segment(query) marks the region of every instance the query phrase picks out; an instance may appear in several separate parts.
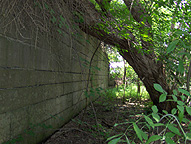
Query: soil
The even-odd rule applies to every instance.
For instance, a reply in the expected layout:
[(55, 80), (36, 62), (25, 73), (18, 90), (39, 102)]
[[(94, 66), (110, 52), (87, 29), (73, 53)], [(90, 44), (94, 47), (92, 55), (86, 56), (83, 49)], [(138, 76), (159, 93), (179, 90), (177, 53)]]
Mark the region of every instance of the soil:
[[(138, 119), (138, 117), (134, 116), (134, 115), (147, 112), (149, 109), (143, 105), (137, 102), (128, 102), (122, 103), (122, 100), (114, 98), (105, 98), (101, 97), (93, 103), (79, 114), (79, 115), (74, 118), (68, 123), (65, 125), (57, 132), (53, 135), (45, 142), (42, 144), (100, 144), (109, 143), (105, 140), (110, 137), (114, 135), (119, 134), (125, 131), (127, 126), (126, 124), (123, 128), (123, 126), (124, 125), (115, 127), (114, 125), (117, 123), (123, 123), (133, 119)], [(135, 136), (135, 133), (128, 133), (129, 137), (131, 135)]]
[[(137, 144), (143, 143), (138, 139), (133, 127), (132, 123), (126, 123), (129, 122), (134, 122), (140, 119), (141, 115), (135, 115), (138, 114), (149, 114), (151, 111), (151, 105), (149, 100), (142, 101), (144, 105), (139, 103), (139, 101), (133, 100), (123, 103), (122, 100), (115, 98), (107, 98), (101, 97), (93, 103), (90, 104), (90, 106), (83, 110), (79, 115), (74, 118), (68, 123), (62, 127), (59, 131), (52, 135), (47, 141), (41, 144), (104, 144), (108, 143), (107, 139), (112, 136), (126, 132), (127, 137), (132, 140)], [(156, 132), (151, 129), (145, 128), (144, 124), (138, 126), (141, 127), (146, 131), (149, 137)], [(125, 144), (126, 137), (123, 136), (118, 144)], [(155, 142), (155, 144), (159, 144), (162, 142)], [(124, 122), (125, 124), (119, 124)]]

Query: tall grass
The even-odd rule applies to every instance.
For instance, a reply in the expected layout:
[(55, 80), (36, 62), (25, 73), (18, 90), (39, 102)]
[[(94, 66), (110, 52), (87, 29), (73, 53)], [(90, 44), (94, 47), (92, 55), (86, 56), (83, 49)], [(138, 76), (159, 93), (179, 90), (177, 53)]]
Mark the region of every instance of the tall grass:
[(114, 98), (123, 98), (123, 95), (126, 101), (138, 100), (142, 100), (149, 99), (149, 95), (144, 86), (141, 86), (141, 90), (139, 95), (137, 92), (137, 86), (134, 84), (129, 84), (131, 85), (127, 85), (125, 89), (125, 96), (124, 93), (124, 85), (121, 85), (117, 87), (117, 86), (113, 88), (106, 90), (106, 94), (108, 98), (108, 99), (112, 100)]

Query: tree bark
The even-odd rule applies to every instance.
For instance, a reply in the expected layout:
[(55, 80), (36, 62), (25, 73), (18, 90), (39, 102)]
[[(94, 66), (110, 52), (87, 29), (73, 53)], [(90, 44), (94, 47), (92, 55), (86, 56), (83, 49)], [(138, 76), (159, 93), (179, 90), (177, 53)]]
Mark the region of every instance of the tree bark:
[[(95, 9), (95, 7), (90, 1), (86, 0), (70, 0), (70, 3), (78, 3), (76, 9), (84, 18), (83, 24), (82, 22), (78, 23), (81, 30), (88, 34), (89, 34), (108, 44), (119, 47), (118, 51), (122, 56), (132, 67), (134, 69), (138, 76), (145, 86), (149, 94), (152, 101), (153, 101), (154, 105), (156, 105), (160, 111), (165, 110), (170, 111), (173, 107), (173, 105), (169, 102), (167, 102), (159, 103), (159, 97), (161, 93), (155, 90), (154, 87), (154, 83), (160, 84), (164, 90), (168, 93), (170, 93), (170, 90), (168, 85), (166, 81), (166, 76), (164, 70), (163, 65), (161, 61), (157, 61), (157, 57), (154, 53), (154, 48), (152, 47), (152, 43), (141, 40), (143, 48), (141, 49), (150, 50), (150, 53), (143, 53), (145, 52), (140, 53), (140, 51), (131, 44), (138, 42), (137, 41), (134, 35), (128, 30), (125, 31), (129, 34), (129, 39), (124, 38), (119, 35), (117, 35), (118, 30), (113, 29), (109, 27), (108, 26), (108, 30), (115, 31), (115, 33), (109, 33), (107, 32), (98, 25), (98, 23), (102, 23), (103, 24), (108, 20), (112, 21), (112, 17), (108, 18), (102, 17), (103, 16), (100, 12)], [(131, 4), (129, 0), (124, 0), (125, 4), (126, 4), (127, 8), (129, 8), (132, 15), (137, 22), (141, 22), (140, 15), (144, 14), (145, 16), (146, 14), (145, 10), (140, 11), (136, 11), (137, 8), (133, 8), (131, 7), (132, 3)], [(151, 26), (147, 21), (145, 24), (146, 28)], [(139, 9), (144, 9), (139, 5), (135, 5), (139, 7)], [(74, 5), (72, 5), (72, 10), (75, 10)], [(136, 0), (137, 3), (138, 0)]]

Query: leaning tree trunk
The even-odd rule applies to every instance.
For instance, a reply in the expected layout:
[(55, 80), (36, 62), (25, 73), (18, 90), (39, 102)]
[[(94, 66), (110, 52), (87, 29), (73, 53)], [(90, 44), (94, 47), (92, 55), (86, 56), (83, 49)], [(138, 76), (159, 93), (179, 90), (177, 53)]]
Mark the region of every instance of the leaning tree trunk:
[[(113, 28), (110, 26), (103, 28), (106, 23), (106, 21), (110, 21), (114, 22), (111, 15), (108, 14), (105, 8), (104, 14), (97, 10), (96, 11), (95, 5), (88, 0), (65, 0), (71, 9), (72, 13), (75, 13), (74, 18), (77, 22), (81, 30), (88, 34), (89, 34), (103, 41), (107, 44), (114, 45), (112, 46), (117, 46), (120, 53), (126, 61), (130, 64), (137, 74), (138, 76), (145, 86), (148, 92), (153, 103), (157, 106), (160, 111), (165, 110), (169, 111), (174, 107), (168, 102), (159, 103), (159, 96), (162, 94), (154, 89), (154, 83), (160, 84), (164, 90), (168, 93), (170, 92), (169, 86), (166, 82), (166, 78), (162, 62), (156, 60), (157, 58), (154, 52), (154, 48), (152, 47), (152, 43), (146, 42), (142, 40), (143, 49), (149, 50), (150, 52), (149, 54), (142, 52), (136, 48), (131, 44), (138, 43), (136, 38), (130, 30), (125, 29), (128, 34), (129, 39), (123, 37), (117, 34), (121, 32), (119, 31), (121, 30)], [(127, 7), (132, 14), (133, 17), (139, 24), (142, 20), (140, 16), (143, 15), (147, 16), (147, 14), (138, 2), (138, 0), (136, 0), (136, 6), (131, 6), (131, 0), (124, 0)], [(145, 22), (145, 27), (149, 28), (152, 26), (147, 22)], [(99, 0), (100, 3), (104, 0)], [(101, 5), (101, 6), (103, 10), (103, 5)], [(150, 34), (149, 30), (147, 34)], [(107, 31), (110, 30), (110, 32)]]
[(141, 54), (137, 52), (133, 51), (135, 52), (127, 52), (122, 54), (123, 56), (127, 61), (133, 68), (138, 75), (138, 76), (145, 86), (147, 90), (154, 105), (156, 105), (160, 111), (164, 110), (171, 111), (171, 110), (174, 106), (173, 103), (169, 102), (167, 102), (159, 103), (159, 98), (161, 94), (161, 93), (155, 90), (154, 87), (154, 83), (160, 84), (164, 90), (168, 93), (172, 93), (171, 92), (167, 83), (166, 82), (166, 76), (163, 67), (162, 63), (160, 61), (156, 61), (156, 56), (153, 54)]

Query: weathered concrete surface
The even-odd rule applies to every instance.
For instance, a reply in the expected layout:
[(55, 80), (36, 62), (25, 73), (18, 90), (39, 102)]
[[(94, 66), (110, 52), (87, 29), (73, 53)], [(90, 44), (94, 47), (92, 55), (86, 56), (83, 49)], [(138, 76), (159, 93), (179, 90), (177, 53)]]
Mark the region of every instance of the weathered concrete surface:
[[(49, 33), (38, 31), (33, 22), (28, 20), (23, 21), (26, 22), (26, 30), (22, 31), (24, 36), (30, 37), (30, 40), (17, 35), (19, 30), (14, 26), (8, 25), (7, 30), (10, 26), (10, 31), (6, 33), (0, 27), (0, 143), (19, 141), (18, 143), (29, 144), (34, 144), (39, 142), (46, 138), (65, 123), (68, 121), (85, 107), (86, 102), (97, 98), (97, 95), (89, 98), (85, 97), (85, 91), (86, 91), (90, 60), (96, 48), (99, 44), (99, 41), (92, 37), (85, 34), (79, 30), (73, 35), (67, 25), (63, 26), (62, 34), (57, 31), (55, 24), (52, 24)], [(90, 81), (88, 87), (95, 89), (99, 87), (107, 88), (108, 82), (108, 62), (106, 54), (103, 52), (102, 48), (99, 48), (92, 62)], [(42, 10), (38, 10), (36, 14), (40, 14)], [(68, 13), (65, 7), (63, 12), (67, 12), (66, 16)]]

